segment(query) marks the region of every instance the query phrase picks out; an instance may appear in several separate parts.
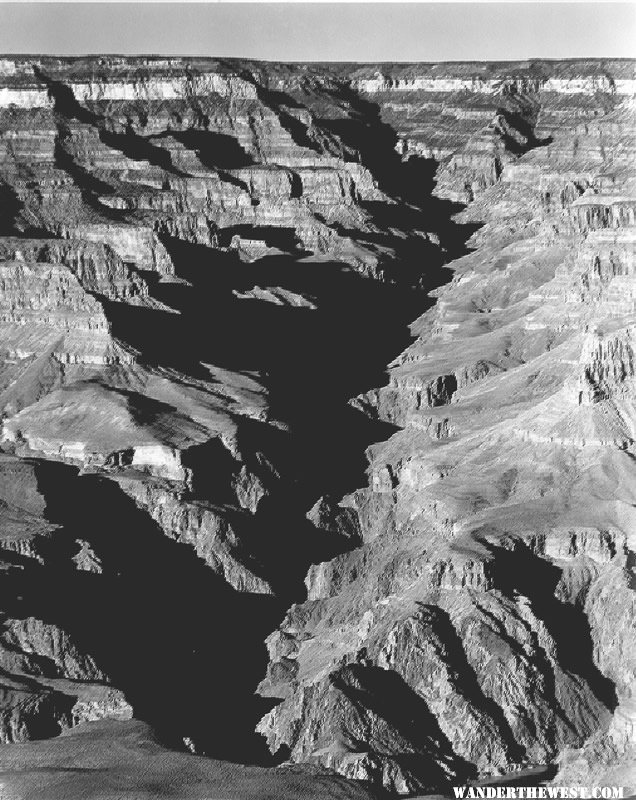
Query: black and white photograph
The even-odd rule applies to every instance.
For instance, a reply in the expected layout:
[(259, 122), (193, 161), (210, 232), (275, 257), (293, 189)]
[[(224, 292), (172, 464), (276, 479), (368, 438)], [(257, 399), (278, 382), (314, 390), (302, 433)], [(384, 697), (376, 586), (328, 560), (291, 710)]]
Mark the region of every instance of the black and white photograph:
[(626, 800), (636, 796), (636, 2), (195, 2), (0, 2), (0, 800)]

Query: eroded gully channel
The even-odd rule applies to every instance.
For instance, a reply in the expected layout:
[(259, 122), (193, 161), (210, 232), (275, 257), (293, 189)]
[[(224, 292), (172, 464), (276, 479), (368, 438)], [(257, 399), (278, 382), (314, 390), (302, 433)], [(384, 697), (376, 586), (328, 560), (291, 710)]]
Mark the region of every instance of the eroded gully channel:
[[(282, 476), (277, 488), (260, 503), (253, 521), (255, 553), (265, 564), (277, 596), (241, 594), (229, 589), (187, 546), (171, 540), (112, 482), (96, 476), (81, 476), (70, 466), (39, 462), (37, 479), (48, 500), (48, 518), (63, 525), (55, 544), (60, 554), (64, 542), (88, 537), (109, 567), (103, 574), (77, 573), (50, 560), (47, 567), (27, 565), (20, 577), (2, 581), (3, 608), (14, 617), (35, 616), (64, 627), (82, 652), (90, 653), (134, 707), (135, 715), (153, 725), (167, 745), (180, 749), (186, 736), (202, 754), (247, 763), (272, 764), (285, 754), (271, 756), (253, 728), (272, 703), (253, 695), (268, 663), (263, 639), (276, 628), (289, 604), (304, 600), (304, 577), (309, 564), (333, 557), (353, 544), (321, 533), (305, 517), (320, 496), (336, 500), (365, 484), (365, 447), (392, 434), (391, 426), (369, 420), (347, 403), (352, 396), (386, 382), (385, 365), (409, 343), (408, 324), (432, 304), (425, 294), (449, 278), (438, 251), (425, 243), (405, 247), (391, 283), (369, 279), (340, 264), (302, 260), (298, 254), (274, 256), (246, 265), (226, 253), (166, 238), (178, 274), (191, 285), (153, 285), (154, 296), (182, 313), (178, 315), (107, 304), (114, 335), (138, 349), (147, 363), (175, 367), (192, 376), (202, 375), (200, 362), (259, 375), (268, 389), (271, 416), (288, 424), (289, 432), (269, 431), (262, 423), (246, 422), (242, 436), (254, 436), (255, 448), (271, 455)], [(472, 229), (450, 221), (458, 207), (432, 198), (433, 164), (416, 160), (396, 167), (403, 183), (392, 192), (410, 201), (400, 216), (386, 207), (369, 208), (381, 226), (396, 223), (436, 231), (449, 246), (446, 260), (460, 254)], [(256, 286), (280, 286), (311, 298), (316, 309), (285, 307), (235, 296)], [(197, 498), (220, 503), (213, 476), (203, 447), (194, 466)], [(273, 237), (293, 236), (293, 232), (277, 232)]]

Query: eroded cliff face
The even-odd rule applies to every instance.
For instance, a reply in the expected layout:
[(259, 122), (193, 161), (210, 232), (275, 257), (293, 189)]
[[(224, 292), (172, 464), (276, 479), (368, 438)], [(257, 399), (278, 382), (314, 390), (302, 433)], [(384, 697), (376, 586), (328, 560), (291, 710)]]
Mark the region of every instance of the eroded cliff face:
[[(366, 790), (328, 779), (322, 769), (400, 794), (442, 790), (451, 783), (538, 766), (557, 768), (559, 782), (633, 784), (635, 643), (633, 633), (635, 208), (633, 62), (535, 62), (511, 64), (300, 66), (227, 61), (104, 57), (100, 59), (6, 59), (0, 63), (0, 347), (2, 604), (0, 737), (5, 743), (44, 738), (99, 718), (99, 735), (116, 739), (143, 719), (169, 747), (264, 765), (287, 761), (308, 765), (302, 785), (281, 783), (277, 791), (330, 791), (332, 796), (363, 796)], [(75, 742), (68, 732), (58, 739), (61, 754)]]

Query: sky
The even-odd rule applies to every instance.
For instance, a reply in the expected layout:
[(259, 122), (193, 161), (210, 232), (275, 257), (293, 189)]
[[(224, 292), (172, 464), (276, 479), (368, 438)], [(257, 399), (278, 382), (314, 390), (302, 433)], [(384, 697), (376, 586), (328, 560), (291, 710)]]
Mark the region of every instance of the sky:
[(451, 60), (513, 60), (531, 58), (636, 57), (636, 2), (590, 2), (479, 3), (475, 2), (345, 3), (314, 3), (144, 2), (140, 3), (0, 2), (0, 53), (57, 54), (66, 55), (95, 53), (201, 55), (295, 61), (428, 61)]

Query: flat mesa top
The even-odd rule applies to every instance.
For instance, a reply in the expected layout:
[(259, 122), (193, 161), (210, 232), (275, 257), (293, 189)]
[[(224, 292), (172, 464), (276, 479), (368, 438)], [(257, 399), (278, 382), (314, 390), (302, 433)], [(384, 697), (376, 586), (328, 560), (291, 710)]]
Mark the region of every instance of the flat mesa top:
[(98, 67), (115, 72), (119, 69), (140, 68), (150, 69), (154, 72), (181, 70), (185, 68), (233, 72), (237, 69), (265, 69), (269, 71), (313, 71), (354, 74), (364, 77), (372, 75), (377, 71), (389, 71), (403, 76), (460, 77), (471, 75), (492, 78), (520, 75), (539, 78), (548, 76), (571, 77), (582, 75), (611, 73), (620, 77), (636, 77), (636, 58), (544, 59), (531, 59), (512, 61), (369, 62), (294, 62), (190, 56), (162, 56), (158, 54), (130, 56), (113, 54), (78, 56), (56, 56), (32, 54), (0, 55), (0, 71), (12, 65), (18, 71), (32, 67), (34, 62), (61, 70), (69, 74)]

